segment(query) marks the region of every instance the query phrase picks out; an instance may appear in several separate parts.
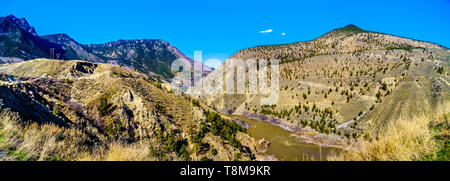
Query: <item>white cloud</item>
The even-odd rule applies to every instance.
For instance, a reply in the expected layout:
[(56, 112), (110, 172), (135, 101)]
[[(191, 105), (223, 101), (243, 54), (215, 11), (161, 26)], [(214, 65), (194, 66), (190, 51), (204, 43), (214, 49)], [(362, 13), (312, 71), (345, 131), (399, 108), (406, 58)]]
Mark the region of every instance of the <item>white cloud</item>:
[(270, 33), (274, 31), (271, 29), (267, 29), (269, 30), (260, 31), (260, 33)]
[(284, 36), (287, 34), (284, 32), (282, 32), (281, 35)]
[(211, 58), (203, 62), (206, 66), (216, 69), (222, 64), (222, 61), (218, 59), (214, 58)]

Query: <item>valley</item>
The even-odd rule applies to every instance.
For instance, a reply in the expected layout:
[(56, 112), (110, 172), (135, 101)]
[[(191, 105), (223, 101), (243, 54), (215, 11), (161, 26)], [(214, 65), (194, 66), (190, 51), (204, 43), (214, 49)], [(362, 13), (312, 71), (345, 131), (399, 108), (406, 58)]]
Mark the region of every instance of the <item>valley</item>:
[(292, 135), (290, 131), (285, 130), (282, 128), (263, 121), (260, 121), (249, 119), (247, 117), (239, 115), (228, 115), (228, 116), (242, 120), (251, 125), (248, 131), (249, 135), (257, 139), (267, 139), (270, 143), (269, 148), (268, 146), (267, 154), (275, 156), (278, 160), (285, 161), (315, 161), (319, 160), (326, 161), (329, 156), (339, 154), (342, 150), (337, 148), (325, 147), (320, 146), (310, 143), (306, 143), (301, 139)]
[[(267, 122), (289, 131), (306, 142), (328, 147), (335, 147), (364, 154), (364, 145), (379, 139), (385, 135), (388, 128), (404, 120), (409, 124), (417, 119), (427, 119), (428, 126), (422, 124), (422, 129), (428, 130), (424, 134), (428, 136), (435, 134), (428, 128), (432, 122), (448, 125), (447, 119), (449, 111), (448, 102), (450, 97), (448, 80), (449, 50), (434, 44), (363, 30), (353, 25), (349, 25), (332, 31), (312, 41), (281, 45), (262, 46), (241, 50), (226, 61), (234, 61), (241, 58), (245, 59), (250, 57), (267, 59), (276, 58), (280, 59), (280, 92), (278, 101), (268, 105), (261, 105), (259, 101), (267, 95), (259, 94), (223, 94), (199, 96), (199, 99), (211, 106), (226, 113), (248, 116), (253, 119)], [(388, 157), (399, 156), (403, 159), (410, 160), (423, 159), (414, 154), (407, 158), (395, 154), (402, 154), (396, 152)], [(417, 139), (417, 135), (407, 135), (405, 139)], [(368, 158), (372, 159), (393, 159), (391, 158)], [(249, 81), (247, 71), (245, 81)]]
[(208, 94), (190, 94), (179, 90), (175, 85), (181, 82), (195, 82), (195, 79), (175, 79), (184, 69), (172, 69), (172, 63), (179, 58), (200, 72), (188, 72), (189, 75), (198, 73), (204, 81), (207, 76), (217, 74), (234, 85), (241, 80), (247, 84), (251, 82), (250, 73), (272, 77), (277, 76), (260, 67), (251, 70), (244, 63), (237, 66), (245, 70), (243, 77), (234, 77), (234, 68), (232, 74), (226, 74), (190, 59), (167, 41), (156, 39), (140, 39), (111, 41), (101, 44), (80, 44), (66, 34), (56, 34), (39, 36), (24, 18), (20, 19), (12, 15), (0, 19), (0, 160), (55, 161), (63, 160), (184, 161), (259, 161), (360, 160), (448, 160), (450, 81), (450, 50), (443, 46), (428, 42), (365, 30), (353, 25), (337, 28), (313, 40), (286, 44), (257, 46), (240, 50), (228, 58), (222, 65), (252, 59), (279, 60), (278, 99), (268, 104), (262, 104), (262, 100), (269, 95), (249, 93), (250, 87), (245, 85), (243, 93), (215, 92)]

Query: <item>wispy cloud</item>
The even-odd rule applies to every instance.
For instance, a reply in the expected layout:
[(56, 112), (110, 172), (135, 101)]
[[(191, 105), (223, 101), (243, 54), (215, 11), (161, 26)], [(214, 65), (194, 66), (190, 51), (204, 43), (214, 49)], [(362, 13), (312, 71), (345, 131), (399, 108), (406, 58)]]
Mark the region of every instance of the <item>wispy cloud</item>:
[(266, 30), (260, 31), (260, 33), (270, 33), (274, 31), (271, 29)]
[(284, 32), (282, 32), (281, 35), (284, 36), (287, 34)]

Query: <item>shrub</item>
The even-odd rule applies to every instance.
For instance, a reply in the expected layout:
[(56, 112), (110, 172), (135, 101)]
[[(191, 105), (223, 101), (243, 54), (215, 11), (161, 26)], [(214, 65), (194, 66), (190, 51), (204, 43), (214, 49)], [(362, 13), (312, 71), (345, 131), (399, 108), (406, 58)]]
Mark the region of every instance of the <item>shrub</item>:
[(238, 160), (240, 158), (241, 154), (242, 153), (236, 152), (235, 155), (234, 155), (236, 160)]
[(170, 151), (176, 151), (177, 149), (177, 144), (175, 136), (173, 131), (171, 131), (173, 130), (169, 131), (169, 133), (166, 139), (166, 148)]
[(53, 107), (52, 114), (57, 117), (58, 117), (60, 113), (58, 109), (55, 107)]
[(113, 136), (114, 134), (114, 129), (113, 125), (114, 126), (112, 121), (108, 119), (106, 127), (106, 134), (109, 136)]
[(159, 112), (160, 113), (164, 115), (165, 113), (166, 115), (166, 110), (164, 106), (160, 105), (159, 102), (155, 105), (155, 107)]
[(386, 83), (382, 83), (382, 87), (381, 85), (382, 90), (386, 91), (387, 89), (387, 84)]
[(199, 107), (200, 105), (199, 106), (199, 101), (197, 100), (192, 100), (192, 104), (195, 106)]
[(381, 102), (381, 92), (377, 92), (376, 97), (377, 97), (377, 101), (380, 102)]
[(102, 96), (100, 99), (100, 106), (98, 107), (98, 111), (100, 115), (100, 116), (104, 116), (109, 115), (112, 109), (112, 104), (109, 104), (106, 96)]
[(157, 88), (162, 89), (162, 87), (161, 83), (157, 82), (155, 84), (156, 89)]
[(444, 72), (444, 66), (443, 68), (442, 66), (438, 68), (437, 71), (440, 75), (441, 74)]
[(187, 149), (186, 148), (185, 144), (179, 144), (182, 146), (179, 146), (178, 153), (180, 157), (187, 159), (189, 159), (189, 155), (190, 155)]
[(213, 148), (210, 150), (211, 155), (217, 155), (217, 150)]
[(67, 79), (64, 81), (68, 84), (72, 84), (74, 82), (72, 80), (68, 79)]

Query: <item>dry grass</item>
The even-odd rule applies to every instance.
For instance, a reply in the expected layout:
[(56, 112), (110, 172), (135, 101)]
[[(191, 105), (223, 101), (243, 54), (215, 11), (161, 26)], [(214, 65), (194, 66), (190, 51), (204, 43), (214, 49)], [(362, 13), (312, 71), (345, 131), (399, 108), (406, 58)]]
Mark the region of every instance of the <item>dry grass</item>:
[(350, 160), (400, 160), (404, 161), (409, 160), (421, 160), (423, 155), (431, 153), (435, 147), (432, 135), (428, 127), (430, 121), (426, 116), (421, 116), (410, 120), (402, 119), (391, 122), (387, 127), (387, 129), (383, 135), (379, 135), (378, 139), (364, 144), (361, 147), (361, 152), (351, 154)]
[[(438, 148), (431, 125), (438, 120), (444, 120), (437, 118), (435, 119), (430, 116), (422, 115), (409, 119), (399, 119), (394, 121), (390, 121), (386, 127), (385, 131), (378, 134), (377, 139), (376, 137), (371, 141), (363, 141), (355, 148), (357, 150), (345, 152), (340, 155), (336, 155), (330, 158), (330, 160), (346, 160), (369, 161), (385, 161), (396, 160), (401, 161), (424, 160), (424, 156), (433, 154)], [(436, 115), (449, 114), (449, 107), (445, 104), (437, 109)]]
[(149, 154), (150, 153), (148, 147), (141, 147), (134, 145), (133, 146), (127, 145), (123, 145), (119, 143), (112, 143), (109, 147), (109, 148), (102, 147), (98, 149), (92, 153), (82, 153), (77, 159), (77, 160), (84, 161), (98, 161), (102, 160), (107, 161), (130, 161), (143, 160), (147, 160), (149, 159), (145, 159)]
[[(141, 141), (136, 143), (130, 144), (125, 144), (117, 142), (110, 143), (108, 147), (102, 147), (92, 152), (85, 152), (81, 154), (76, 160), (83, 161), (156, 161), (160, 159), (155, 156), (154, 150), (151, 150), (149, 146), (151, 143), (145, 141)], [(178, 160), (175, 154), (173, 160)]]
[(20, 155), (20, 158), (15, 158), (22, 160), (51, 160), (70, 159), (77, 156), (81, 152), (85, 151), (86, 147), (82, 146), (83, 141), (86, 140), (86, 135), (80, 131), (75, 129), (69, 129), (50, 124), (39, 125), (35, 123), (23, 125), (17, 121), (20, 120), (18, 115), (7, 110), (2, 110), (0, 114), (0, 135), (2, 139), (0, 146), (7, 150), (14, 156)]
[[(2, 110), (0, 113), (0, 148), (8, 151), (8, 154), (16, 160), (69, 160), (92, 161), (125, 161), (158, 160), (148, 145), (155, 145), (147, 141), (141, 141), (131, 144), (122, 143), (114, 141), (108, 144), (89, 147), (84, 142), (89, 139), (82, 131), (75, 128), (64, 128), (50, 124), (44, 124), (40, 125), (36, 123), (28, 124), (19, 123), (20, 116), (8, 110)], [(179, 160), (176, 155), (169, 155), (169, 160)]]

